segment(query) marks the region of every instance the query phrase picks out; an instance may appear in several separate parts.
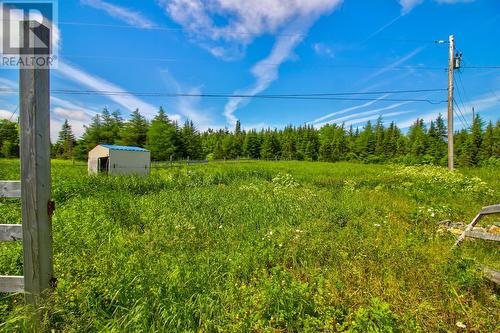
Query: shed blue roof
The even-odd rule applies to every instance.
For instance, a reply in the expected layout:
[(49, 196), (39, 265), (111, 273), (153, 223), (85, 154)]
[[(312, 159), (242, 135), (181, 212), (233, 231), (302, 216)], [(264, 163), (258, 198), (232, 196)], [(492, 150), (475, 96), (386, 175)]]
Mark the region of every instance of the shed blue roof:
[(116, 150), (129, 151), (133, 151), (148, 152), (148, 150), (144, 149), (145, 148), (126, 146), (122, 146), (112, 145), (102, 144), (101, 146), (111, 150)]

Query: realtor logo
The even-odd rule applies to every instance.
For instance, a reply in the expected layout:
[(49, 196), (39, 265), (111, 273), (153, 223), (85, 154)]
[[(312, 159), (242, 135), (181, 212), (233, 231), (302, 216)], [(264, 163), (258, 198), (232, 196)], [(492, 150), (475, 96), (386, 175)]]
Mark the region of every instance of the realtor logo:
[(2, 23), (0, 33), (1, 38), (0, 61), (0, 67), (5, 68), (36, 68), (53, 68), (57, 59), (57, 41), (55, 37), (56, 33), (57, 13), (57, 2), (54, 0), (47, 0), (43, 1), (35, 0), (0, 0), (1, 9), (0, 12)]

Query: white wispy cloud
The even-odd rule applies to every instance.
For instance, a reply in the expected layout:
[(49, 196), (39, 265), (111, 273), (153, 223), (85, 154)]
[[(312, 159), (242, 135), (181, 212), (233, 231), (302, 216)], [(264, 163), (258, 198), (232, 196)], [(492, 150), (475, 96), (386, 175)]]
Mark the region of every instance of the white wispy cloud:
[[(223, 58), (234, 58), (242, 55), (246, 46), (250, 44), (255, 38), (265, 34), (281, 33), (281, 29), (298, 18), (317, 17), (334, 9), (343, 0), (310, 0), (306, 1), (300, 0), (287, 1), (277, 0), (268, 0), (264, 2), (260, 0), (169, 0), (157, 0), (165, 9), (167, 14), (190, 34), (193, 40), (216, 56)], [(226, 21), (222, 24), (216, 24), (217, 19), (223, 17)]]
[(128, 8), (109, 3), (101, 0), (80, 0), (81, 4), (89, 6), (99, 10), (105, 11), (109, 15), (130, 25), (133, 26), (146, 29), (155, 27), (155, 23), (143, 16), (140, 12), (132, 10)]
[[(255, 79), (254, 85), (249, 88), (236, 91), (235, 94), (238, 94), (254, 96), (266, 90), (278, 77), (281, 64), (287, 60), (297, 45), (302, 41), (303, 37), (298, 34), (291, 36), (279, 36), (269, 56), (256, 64), (251, 71)], [(249, 98), (234, 97), (229, 99), (224, 108), (224, 115), (229, 123), (232, 124), (236, 123), (237, 119), (234, 114), (237, 109), (249, 103)], [(307, 30), (310, 23), (309, 21), (306, 22), (298, 22), (299, 25), (307, 25), (300, 28), (295, 26), (294, 26), (292, 30), (297, 31), (297, 29), (302, 30)]]
[(421, 52), (427, 47), (423, 46), (415, 49), (409, 53), (390, 64), (385, 66), (384, 67), (368, 76), (364, 81), (370, 80), (383, 74), (403, 64), (409, 60), (413, 58)]
[[(88, 73), (74, 66), (68, 64), (60, 60), (57, 70), (63, 77), (89, 89), (99, 91), (127, 92), (126, 90), (101, 78)], [(106, 95), (105, 97), (113, 101), (119, 105), (125, 110), (130, 111), (137, 109), (144, 115), (151, 118), (158, 112), (158, 107), (152, 105), (132, 95), (123, 94), (121, 95)], [(168, 115), (173, 119), (179, 119), (179, 115)]]
[(381, 27), (375, 31), (366, 38), (363, 43), (364, 43), (371, 39), (385, 30), (391, 26), (396, 22), (403, 16), (401, 15), (399, 15), (385, 24)]
[(423, 3), (424, 0), (399, 0), (399, 2), (402, 8), (402, 15), (404, 15), (408, 13), (414, 8), (420, 4)]
[[(381, 114), (374, 115), (367, 117), (353, 119), (346, 122), (344, 124), (346, 127), (351, 126), (363, 124), (369, 121), (379, 119), (377, 118), (381, 116)], [(383, 114), (384, 119), (386, 119), (390, 117), (393, 117), (405, 114), (414, 113), (414, 110), (409, 110), (407, 111), (400, 111), (388, 113)]]
[[(490, 110), (494, 107), (500, 107), (500, 90), (492, 91), (492, 93), (479, 96), (470, 101), (469, 104), (474, 106), (478, 110), (482, 112)], [(421, 115), (418, 115), (419, 118), (424, 120), (425, 122), (429, 122), (437, 118), (439, 114), (447, 114), (447, 107), (440, 107)], [(415, 121), (416, 116), (411, 118), (405, 119), (398, 122), (398, 126), (403, 129), (412, 126)], [(470, 114), (472, 112), (470, 107), (465, 109), (466, 110), (462, 110), (464, 115)], [(459, 112), (455, 111), (455, 119), (459, 121), (457, 117), (458, 113)]]
[(11, 111), (3, 109), (0, 109), (0, 119), (5, 119), (9, 120), (9, 119), (13, 121), (17, 121), (18, 115), (16, 114), (14, 114), (14, 110)]
[(377, 115), (381, 115), (386, 111), (396, 109), (404, 105), (411, 103), (412, 102), (398, 102), (400, 103), (395, 103), (388, 106), (371, 110), (356, 113), (342, 117), (337, 118), (330, 120), (326, 122), (320, 123), (315, 124), (316, 127), (321, 127), (329, 123), (334, 123), (338, 124), (346, 122), (348, 120), (357, 119), (360, 117), (362, 117), (375, 114)]
[(0, 78), (0, 88), (5, 89), (13, 89), (18, 88), (18, 83), (6, 78)]
[[(399, 0), (399, 2), (402, 8), (402, 15), (406, 15), (407, 14), (413, 9), (424, 2), (424, 0)], [(464, 3), (468, 3), (476, 1), (477, 0), (433, 0), (436, 2), (442, 4), (451, 4)]]
[[(186, 96), (180, 96), (175, 99), (175, 103), (172, 107), (175, 112), (194, 122), (198, 128), (204, 130), (210, 128), (220, 128), (224, 126), (213, 123), (212, 110), (201, 106), (202, 98), (200, 97)], [(202, 93), (201, 87), (187, 87), (174, 78), (170, 71), (166, 70), (162, 70), (161, 73), (165, 81), (167, 88), (174, 91), (178, 94), (198, 95)]]
[(333, 58), (336, 56), (335, 55), (332, 49), (328, 46), (322, 43), (314, 43), (312, 46), (313, 49), (315, 53), (319, 56), (324, 56), (329, 58)]
[(386, 94), (372, 101), (366, 102), (366, 103), (350, 107), (331, 113), (316, 119), (311, 122), (311, 123), (315, 123), (322, 122), (327, 119), (335, 116), (343, 114), (370, 106), (385, 98), (389, 96), (389, 94)]
[[(269, 0), (263, 2), (259, 0), (249, 0), (245, 1), (235, 0), (158, 0), (169, 16), (186, 30), (194, 41), (217, 57), (227, 60), (237, 58), (244, 54), (246, 47), (256, 38), (265, 34), (276, 35), (276, 41), (268, 57), (254, 65), (251, 72), (255, 79), (254, 84), (244, 89), (236, 90), (237, 94), (255, 95), (267, 89), (279, 76), (279, 69), (282, 63), (289, 59), (297, 45), (303, 40), (310, 27), (320, 16), (334, 10), (343, 0), (295, 0), (291, 1)], [(248, 99), (236, 98), (230, 98), (224, 109), (224, 114), (229, 124), (234, 124), (237, 118), (233, 115), (237, 109), (248, 103)], [(218, 25), (215, 18), (225, 18), (224, 24)]]

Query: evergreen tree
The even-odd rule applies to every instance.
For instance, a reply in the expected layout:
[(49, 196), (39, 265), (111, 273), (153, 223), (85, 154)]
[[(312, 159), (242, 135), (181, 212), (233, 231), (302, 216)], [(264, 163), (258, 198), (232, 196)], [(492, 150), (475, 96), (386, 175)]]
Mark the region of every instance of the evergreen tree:
[(473, 122), (471, 135), (470, 136), (470, 146), (471, 162), (473, 166), (477, 166), (479, 164), (480, 154), (483, 136), (483, 132), (482, 128), (483, 124), (481, 119), (479, 115), (476, 115)]
[[(131, 115), (130, 120), (126, 122), (123, 126), (120, 131), (120, 140), (119, 142), (121, 145), (128, 146), (145, 147), (146, 145), (149, 126), (147, 121), (140, 113), (137, 108)], [(109, 130), (109, 125), (105, 125), (107, 129), (107, 133), (111, 133)], [(109, 117), (111, 119), (113, 118)]]
[(14, 122), (7, 120), (2, 119), (0, 122), (0, 156), (6, 158), (19, 157), (19, 134), (18, 125)]
[(417, 119), (413, 126), (410, 127), (409, 131), (408, 136), (410, 143), (409, 151), (412, 157), (417, 161), (421, 161), (423, 157), (426, 152), (427, 147), (426, 132), (424, 123), (423, 119)]
[(163, 108), (160, 107), (160, 109), (156, 117), (152, 121), (147, 133), (147, 141), (146, 148), (151, 151), (152, 160), (167, 161), (175, 154), (176, 146), (176, 129), (169, 119)]
[(375, 150), (375, 136), (372, 125), (369, 120), (366, 125), (359, 135), (356, 141), (356, 153), (363, 161), (367, 157), (374, 154)]
[(90, 126), (85, 126), (85, 131), (82, 137), (82, 141), (79, 146), (83, 147), (82, 151), (83, 150), (86, 156), (89, 151), (95, 147), (100, 144), (107, 144), (107, 143), (102, 134), (102, 127), (101, 116), (97, 114), (93, 117)]
[(261, 148), (261, 156), (263, 159), (267, 159), (276, 158), (280, 156), (280, 145), (275, 131), (274, 131), (269, 130), (265, 133), (263, 142)]
[(60, 131), (58, 136), (58, 140), (54, 147), (54, 153), (57, 158), (64, 159), (72, 159), (74, 155), (73, 154), (74, 148), (76, 144), (76, 140), (71, 127), (68, 122), (68, 120), (65, 120)]
[(483, 136), (482, 144), (481, 145), (480, 156), (481, 160), (485, 161), (489, 159), (493, 156), (493, 151), (495, 143), (494, 136), (494, 130), (493, 123), (490, 121), (487, 126)]
[(454, 146), (455, 150), (456, 162), (459, 166), (464, 167), (469, 167), (473, 165), (472, 150), (472, 142), (471, 138), (466, 129), (463, 129), (454, 135), (455, 142)]
[(496, 123), (496, 125), (493, 132), (493, 142), (494, 142), (492, 150), (492, 157), (500, 158), (500, 121), (499, 119)]
[(389, 158), (394, 158), (398, 153), (398, 142), (402, 133), (400, 131), (394, 122), (391, 122), (391, 123), (385, 132), (384, 135), (383, 147), (384, 155)]
[(254, 159), (260, 158), (261, 146), (261, 142), (260, 138), (258, 134), (255, 130), (251, 130), (246, 136), (245, 138), (244, 149), (247, 156)]
[(115, 111), (111, 114), (108, 109), (104, 108), (102, 112), (101, 119), (101, 133), (102, 139), (105, 143), (109, 144), (113, 144), (117, 143), (120, 139), (120, 131), (123, 126), (123, 119), (122, 119), (119, 111)]
[(281, 155), (284, 159), (289, 160), (291, 160), (296, 158), (296, 148), (295, 129), (291, 126), (287, 126), (283, 131), (281, 139)]
[(231, 158), (237, 158), (241, 157), (243, 153), (244, 137), (245, 132), (242, 132), (241, 127), (241, 122), (238, 120), (236, 123), (235, 128), (234, 135), (230, 135), (232, 138), (227, 142), (229, 150), (228, 156), (231, 156)]
[(188, 120), (184, 124), (180, 133), (180, 137), (183, 149), (183, 158), (196, 159), (202, 158), (202, 148), (201, 139), (200, 135), (195, 126), (193, 122)]
[(378, 157), (384, 158), (385, 152), (385, 141), (384, 134), (385, 136), (385, 131), (382, 120), (382, 116), (379, 116), (375, 128), (375, 147), (374, 151), (375, 155), (380, 156)]

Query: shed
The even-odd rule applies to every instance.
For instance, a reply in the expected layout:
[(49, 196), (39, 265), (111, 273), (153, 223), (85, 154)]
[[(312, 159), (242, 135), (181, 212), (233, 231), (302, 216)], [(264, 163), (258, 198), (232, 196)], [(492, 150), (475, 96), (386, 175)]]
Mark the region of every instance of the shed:
[(88, 163), (88, 170), (89, 174), (125, 175), (149, 175), (151, 162), (150, 151), (139, 147), (121, 146), (102, 144), (97, 146), (89, 152)]

